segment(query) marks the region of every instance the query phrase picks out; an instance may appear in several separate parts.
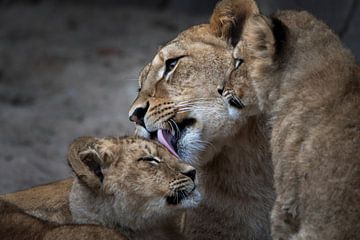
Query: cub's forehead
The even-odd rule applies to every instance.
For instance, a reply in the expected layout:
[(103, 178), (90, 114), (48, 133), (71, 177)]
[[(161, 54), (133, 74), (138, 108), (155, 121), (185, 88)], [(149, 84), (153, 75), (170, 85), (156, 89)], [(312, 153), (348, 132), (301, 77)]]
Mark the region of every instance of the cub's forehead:
[(126, 140), (125, 144), (123, 147), (124, 149), (129, 151), (139, 153), (136, 155), (147, 155), (156, 156), (160, 157), (166, 155), (171, 155), (161, 144), (154, 140), (146, 139), (135, 137), (136, 138), (131, 138)]
[(177, 158), (171, 154), (168, 150), (157, 141), (133, 136), (135, 137), (114, 137), (98, 139), (94, 146), (97, 150), (100, 156), (104, 157), (107, 156), (106, 159), (110, 160), (110, 159), (114, 160), (121, 159), (126, 162), (131, 161), (137, 160), (144, 157), (156, 157), (161, 160), (173, 162), (177, 162)]

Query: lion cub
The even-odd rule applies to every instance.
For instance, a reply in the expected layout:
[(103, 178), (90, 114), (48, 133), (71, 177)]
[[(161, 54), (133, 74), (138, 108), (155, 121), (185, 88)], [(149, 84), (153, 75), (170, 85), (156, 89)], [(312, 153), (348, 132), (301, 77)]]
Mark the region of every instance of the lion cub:
[[(39, 187), (44, 190), (35, 189), (3, 196), (2, 198), (15, 204), (27, 212), (43, 219), (49, 220), (54, 219), (59, 223), (69, 223), (88, 224), (97, 224), (118, 230), (129, 238), (133, 239), (150, 237), (151, 233), (161, 232), (161, 228), (168, 223), (170, 219), (177, 219), (184, 209), (197, 206), (200, 200), (200, 196), (195, 184), (195, 168), (182, 163), (165, 148), (157, 142), (136, 137), (118, 138), (106, 138), (102, 139), (91, 137), (83, 137), (76, 140), (71, 144), (68, 156), (68, 162), (76, 176), (70, 188), (69, 180), (54, 184), (54, 188), (50, 185)], [(46, 197), (39, 196), (43, 190)], [(40, 204), (37, 199), (46, 200)], [(54, 198), (50, 197), (54, 190)]]
[(114, 240), (124, 240), (128, 238), (122, 236), (115, 230), (96, 225), (81, 225), (73, 224), (61, 225), (42, 220), (26, 213), (14, 205), (0, 199), (0, 240), (25, 240), (29, 239), (34, 240), (79, 240), (83, 239), (92, 240), (105, 240), (109, 239)]
[(236, 107), (240, 113), (246, 112), (247, 106), (258, 105), (258, 112), (265, 112), (269, 117), (271, 145), (277, 196), (272, 212), (272, 234), (274, 239), (323, 239), (342, 240), (359, 239), (360, 233), (360, 70), (350, 52), (344, 48), (336, 35), (324, 24), (306, 12), (285, 11), (275, 14), (270, 18), (260, 15), (254, 15), (243, 22), (241, 38), (234, 51), (234, 65), (229, 72), (229, 78), (219, 91), (229, 102), (230, 109)]

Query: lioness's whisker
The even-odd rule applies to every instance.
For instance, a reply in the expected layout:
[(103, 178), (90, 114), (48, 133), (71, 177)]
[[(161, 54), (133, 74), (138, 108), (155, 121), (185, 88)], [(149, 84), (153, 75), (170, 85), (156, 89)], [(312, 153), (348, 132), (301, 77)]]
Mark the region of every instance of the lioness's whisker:
[(169, 119), (166, 123), (170, 126), (172, 135), (174, 133), (176, 133), (176, 132), (171, 122), (169, 121), (172, 119)]
[(204, 106), (195, 106), (191, 107), (183, 107), (178, 109), (178, 112), (183, 111), (195, 111), (193, 110), (202, 111), (208, 111), (213, 109), (213, 108), (209, 106), (210, 107)]
[(215, 149), (215, 146), (211, 143), (207, 141), (201, 140), (194, 140), (189, 142), (192, 143), (192, 147), (200, 151), (204, 151), (206, 148), (207, 147), (213, 147), (211, 148)]
[(218, 97), (213, 97), (211, 98), (196, 98), (183, 100), (178, 102), (179, 103), (193, 102), (200, 101), (213, 101), (214, 99), (218, 99)]
[(175, 132), (176, 134), (176, 138), (178, 138), (180, 133), (180, 129), (175, 121), (176, 120), (171, 119), (168, 121), (172, 121), (171, 122), (174, 128), (175, 126), (176, 130)]
[(211, 105), (188, 105), (186, 106), (181, 106), (177, 108), (179, 109), (194, 108), (213, 108), (213, 105), (209, 106)]
[(199, 104), (210, 104), (214, 102), (212, 101), (197, 101), (195, 102), (185, 102), (177, 103), (176, 106), (185, 106)]

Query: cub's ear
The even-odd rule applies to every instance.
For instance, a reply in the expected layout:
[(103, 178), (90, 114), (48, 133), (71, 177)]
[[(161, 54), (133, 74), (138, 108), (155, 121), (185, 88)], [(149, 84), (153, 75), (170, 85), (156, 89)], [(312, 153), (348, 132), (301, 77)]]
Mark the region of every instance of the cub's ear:
[(227, 41), (234, 47), (238, 42), (242, 33), (243, 27), (245, 23), (249, 17), (255, 14), (259, 14), (259, 10), (257, 5), (254, 0), (221, 0), (216, 6), (210, 19), (210, 27), (212, 32), (218, 37), (223, 38)]
[(275, 57), (286, 45), (286, 41), (287, 29), (279, 20), (275, 19), (271, 19), (265, 16), (261, 15), (255, 15), (250, 17), (246, 23), (243, 30), (242, 39), (245, 44), (247, 50), (251, 56), (257, 59), (261, 59), (270, 61), (269, 63), (273, 61)]
[(68, 162), (73, 171), (78, 179), (92, 189), (96, 191), (100, 189), (104, 176), (102, 170), (104, 163), (103, 158), (97, 149), (98, 139), (93, 137), (81, 137), (73, 141), (69, 148), (68, 155)]

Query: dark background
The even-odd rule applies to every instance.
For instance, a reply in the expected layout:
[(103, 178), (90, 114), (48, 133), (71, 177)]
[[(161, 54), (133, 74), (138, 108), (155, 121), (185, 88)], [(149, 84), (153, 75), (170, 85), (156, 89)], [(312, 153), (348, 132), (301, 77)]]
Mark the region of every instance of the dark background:
[[(68, 145), (74, 138), (83, 135), (93, 135), (100, 136), (132, 134), (132, 127), (127, 118), (128, 109), (136, 94), (138, 73), (147, 61), (151, 60), (160, 45), (175, 37), (179, 32), (194, 24), (206, 23), (216, 2), (215, 0), (155, 0), (151, 1), (129, 0), (79, 0), (75, 1), (55, 0), (40, 1), (0, 0), (0, 187), (0, 193), (10, 192), (50, 181), (64, 178), (70, 175), (65, 159)], [(263, 12), (268, 14), (279, 9), (306, 9), (330, 25), (338, 35), (360, 60), (360, 35), (358, 29), (360, 25), (360, 5), (358, 0), (316, 0), (258, 0), (259, 5)]]

